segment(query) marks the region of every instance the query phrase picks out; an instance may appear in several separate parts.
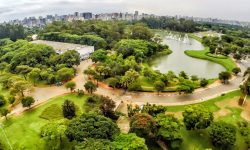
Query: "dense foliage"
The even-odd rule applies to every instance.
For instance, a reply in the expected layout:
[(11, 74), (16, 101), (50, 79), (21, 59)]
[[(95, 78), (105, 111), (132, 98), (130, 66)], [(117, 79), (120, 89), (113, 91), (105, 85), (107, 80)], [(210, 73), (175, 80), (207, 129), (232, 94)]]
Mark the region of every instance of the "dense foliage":
[(159, 130), (158, 128), (157, 138), (163, 141), (172, 148), (175, 149), (179, 148), (183, 140), (182, 138), (181, 131), (182, 123), (176, 118), (172, 115), (159, 114), (158, 116), (157, 114), (156, 120)]
[(80, 57), (79, 53), (73, 50), (72, 51), (68, 51), (60, 55), (55, 52), (52, 47), (46, 45), (40, 44), (33, 44), (23, 40), (19, 40), (19, 41), (5, 45), (0, 48), (0, 62), (1, 70), (17, 74), (23, 75), (25, 79), (30, 79), (35, 85), (39, 81), (46, 81), (47, 84), (52, 84), (58, 81), (66, 81), (70, 79), (74, 76), (74, 70), (71, 68), (75, 65), (80, 65)]
[(206, 128), (210, 126), (210, 125), (213, 121), (214, 117), (213, 118), (213, 113), (207, 108), (202, 105), (195, 105), (187, 107), (183, 113), (183, 121), (185, 125), (187, 130), (205, 129)]
[(50, 32), (48, 33), (44, 33), (40, 38), (44, 40), (55, 41), (61, 42), (72, 43), (86, 45), (90, 45), (95, 47), (95, 49), (106, 48), (107, 46), (107, 45), (106, 41), (102, 38), (96, 35), (92, 35), (88, 34), (79, 36), (80, 35), (74, 35), (67, 33), (54, 32)]
[(234, 145), (234, 144), (236, 140), (236, 131), (237, 131), (235, 126), (234, 125), (222, 122), (215, 122), (217, 123), (213, 123), (210, 128), (210, 137), (212, 141), (212, 143), (216, 146), (223, 147), (225, 148), (229, 146), (230, 145)]
[(45, 144), (47, 148), (54, 149), (61, 149), (63, 145), (64, 142), (68, 140), (67, 139), (64, 133), (67, 127), (67, 124), (65, 120), (60, 120), (56, 121), (50, 122), (44, 125), (41, 129), (41, 134), (40, 132), (41, 137), (45, 140), (46, 144)]
[[(17, 25), (5, 24), (1, 24), (0, 27), (0, 39), (6, 38), (10, 38), (11, 40), (15, 41), (19, 39), (24, 39), (27, 35), (27, 33), (25, 29), (22, 25)], [(1, 43), (0, 45), (1, 47)]]
[(145, 139), (135, 136), (137, 135), (133, 133), (128, 133), (130, 134), (121, 134), (115, 138), (115, 139), (112, 143), (112, 145), (115, 150), (125, 150), (123, 149), (132, 150), (148, 150), (148, 149), (145, 143)]
[(147, 137), (145, 138), (149, 137), (155, 133), (156, 129), (156, 125), (155, 121), (153, 117), (147, 114), (144, 114), (139, 113), (135, 114), (132, 118), (131, 116), (130, 127), (130, 131), (128, 132), (136, 133), (137, 136), (142, 137)]
[(199, 31), (198, 24), (191, 20), (187, 20), (182, 18), (181, 19), (171, 18), (163, 17), (159, 17), (161, 18), (143, 18), (140, 22), (147, 24), (150, 28), (157, 29), (168, 29), (181, 32), (192, 32)]
[(31, 106), (35, 101), (33, 97), (27, 96), (29, 97), (26, 97), (22, 98), (21, 102), (24, 108), (25, 107), (29, 107), (30, 109)]
[(69, 100), (65, 100), (65, 101), (62, 106), (63, 114), (65, 118), (70, 119), (71, 119), (76, 116), (76, 107), (74, 103), (75, 102), (73, 102)]
[(125, 37), (126, 37), (125, 32), (125, 23), (120, 21), (100, 21), (94, 20), (96, 21), (83, 21), (61, 22), (54, 22), (46, 27), (41, 33), (42, 38), (44, 33), (55, 32), (61, 32), (55, 34), (63, 36), (59, 38), (65, 39), (64, 35), (65, 36), (69, 39), (73, 40), (69, 43), (74, 43), (75, 39), (79, 39), (75, 41), (80, 44), (79, 40), (80, 41), (84, 44), (89, 44), (94, 45), (96, 49), (103, 48), (110, 48), (114, 46), (116, 42)]
[(114, 139), (116, 135), (118, 135), (120, 131), (119, 130), (118, 126), (111, 120), (105, 117), (100, 115), (90, 114), (84, 114), (76, 118), (69, 122), (69, 124), (65, 132), (66, 136), (68, 137), (70, 141), (74, 140), (79, 141), (83, 141), (87, 138), (106, 139)]
[(250, 40), (246, 38), (243, 38), (236, 36), (228, 34), (224, 35), (220, 36), (222, 37), (208, 37), (206, 36), (202, 38), (202, 43), (210, 48), (210, 52), (214, 54), (220, 54), (225, 55), (227, 56), (231, 54), (237, 60), (239, 60), (246, 57), (246, 56), (250, 54)]

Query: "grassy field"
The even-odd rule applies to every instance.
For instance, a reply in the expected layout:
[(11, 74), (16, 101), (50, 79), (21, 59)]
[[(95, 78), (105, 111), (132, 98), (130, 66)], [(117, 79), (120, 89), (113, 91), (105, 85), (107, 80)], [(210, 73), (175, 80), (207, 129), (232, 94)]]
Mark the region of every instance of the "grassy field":
[[(194, 50), (189, 50), (185, 51), (185, 54), (191, 57), (198, 58), (198, 59), (202, 59), (210, 61), (217, 63), (221, 65), (225, 68), (227, 69), (227, 71), (231, 72), (233, 68), (237, 67), (235, 62), (229, 57), (223, 56), (216, 56), (209, 53), (209, 49), (207, 46), (205, 49), (200, 51)], [(202, 42), (202, 39), (201, 38), (196, 36), (193, 34), (189, 34), (190, 37), (200, 42)]]
[[(241, 112), (247, 109), (247, 108), (242, 107), (230, 106), (231, 101), (238, 100), (238, 99), (241, 93), (240, 91), (234, 91), (223, 95), (222, 95), (216, 98), (214, 98), (208, 101), (201, 103), (200, 104), (205, 106), (214, 113), (215, 116), (221, 110), (223, 109), (218, 106), (218, 102), (225, 106), (224, 110), (227, 110), (231, 113), (224, 115), (226, 116), (218, 116), (215, 121), (222, 121), (234, 124), (236, 126), (237, 126), (237, 122), (245, 120), (241, 117)], [(217, 148), (212, 145), (210, 140), (208, 134), (207, 130), (189, 131), (188, 131), (183, 128), (182, 130), (182, 134), (184, 138), (184, 141), (180, 149), (183, 150), (196, 150), (213, 149), (217, 150)], [(235, 144), (235, 145), (230, 147), (229, 150), (242, 150), (247, 149), (245, 142), (244, 144), (244, 139), (240, 134), (238, 130), (237, 135), (237, 140)], [(168, 107), (167, 112), (174, 114), (179, 118), (183, 118), (181, 116), (181, 112), (184, 111), (187, 106), (171, 106), (173, 107)], [(250, 99), (248, 96), (248, 101), (246, 102), (250, 103)]]
[[(220, 96), (209, 100), (201, 103), (200, 104), (205, 106), (209, 108), (208, 109), (214, 112), (214, 111), (218, 111), (219, 109), (219, 107), (214, 104), (217, 102), (224, 101), (228, 101), (235, 97), (240, 95), (242, 93), (238, 90), (236, 91), (234, 91)], [(167, 110), (169, 112), (177, 112), (184, 111), (186, 107), (190, 106), (191, 105), (186, 105), (184, 106), (169, 106)]]
[[(41, 118), (50, 118), (55, 117), (58, 119), (63, 118), (63, 115), (58, 112), (59, 111), (60, 111), (61, 106), (66, 99), (72, 100), (78, 107), (78, 114), (85, 112), (86, 105), (84, 108), (84, 106), (87, 96), (79, 97), (77, 95), (73, 94), (69, 94), (69, 95), (53, 98), (47, 103), (35, 109), (31, 110), (20, 116), (11, 118), (4, 122), (4, 127), (7, 135), (14, 149), (22, 149), (29, 150), (42, 149), (44, 145), (43, 140), (40, 139), (40, 128), (44, 125), (50, 121)], [(5, 145), (7, 145), (5, 138), (3, 136), (2, 131), (0, 131), (0, 138), (1, 142)], [(6, 146), (6, 150), (10, 147)], [(45, 109), (50, 109), (50, 111), (49, 111)]]

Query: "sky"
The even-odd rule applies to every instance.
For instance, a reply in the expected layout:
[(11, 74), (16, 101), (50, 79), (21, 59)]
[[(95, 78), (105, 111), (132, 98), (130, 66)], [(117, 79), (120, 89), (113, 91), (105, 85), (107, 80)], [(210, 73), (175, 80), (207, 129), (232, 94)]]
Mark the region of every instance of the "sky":
[(59, 15), (72, 13), (76, 11), (81, 12), (106, 13), (104, 12), (134, 12), (136, 9), (137, 11), (151, 14), (164, 15), (169, 15), (173, 16), (178, 15), (186, 16), (205, 17), (217, 18), (224, 19), (244, 21), (250, 21), (250, 0), (0, 0), (0, 22), (16, 19), (23, 19), (24, 17), (37, 16), (44, 16), (50, 14), (59, 14)]

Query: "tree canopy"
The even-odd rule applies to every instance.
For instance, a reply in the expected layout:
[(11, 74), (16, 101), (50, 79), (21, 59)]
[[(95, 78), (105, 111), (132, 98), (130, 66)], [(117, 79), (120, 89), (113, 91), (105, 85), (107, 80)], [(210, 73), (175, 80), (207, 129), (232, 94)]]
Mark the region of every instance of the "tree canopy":
[(68, 137), (70, 141), (74, 140), (79, 141), (86, 141), (84, 140), (88, 138), (103, 139), (114, 139), (116, 135), (118, 135), (120, 131), (119, 130), (118, 126), (108, 118), (105, 117), (100, 115), (92, 114), (84, 114), (79, 117), (76, 118), (69, 122), (69, 124), (65, 132), (66, 136)]
[(183, 121), (185, 125), (187, 130), (205, 129), (206, 128), (210, 126), (210, 125), (213, 121), (214, 117), (212, 112), (207, 109), (209, 108), (207, 108), (202, 105), (191, 105), (193, 106), (188, 106), (182, 114), (183, 116)]

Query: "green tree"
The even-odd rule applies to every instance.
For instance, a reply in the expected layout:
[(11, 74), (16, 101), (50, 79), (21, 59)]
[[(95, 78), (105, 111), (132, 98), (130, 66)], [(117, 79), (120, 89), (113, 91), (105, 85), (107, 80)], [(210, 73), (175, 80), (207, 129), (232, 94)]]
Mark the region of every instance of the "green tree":
[(31, 72), (33, 69), (33, 68), (26, 65), (20, 65), (16, 67), (16, 72), (23, 75), (26, 81), (27, 77), (27, 74)]
[(200, 86), (202, 87), (206, 87), (208, 84), (209, 83), (207, 79), (203, 78), (200, 80)]
[(230, 145), (234, 145), (234, 144), (236, 141), (236, 127), (233, 125), (228, 123), (222, 122), (217, 122), (212, 124), (209, 131), (210, 137), (212, 141), (213, 145), (220, 147), (224, 148), (222, 149), (228, 149), (226, 148)]
[(21, 99), (21, 104), (22, 102), (23, 107), (29, 107), (30, 109), (31, 106), (35, 101), (33, 97), (27, 96), (29, 97), (25, 97)]
[(0, 107), (6, 104), (6, 101), (4, 96), (2, 95), (0, 95)]
[(114, 111), (115, 107), (116, 107), (116, 104), (111, 98), (107, 97), (103, 97), (103, 96), (99, 99), (101, 99), (101, 102), (100, 109), (104, 116), (112, 119), (118, 119), (118, 115), (117, 117)]
[(69, 50), (65, 52), (61, 55), (60, 56), (60, 62), (61, 64), (65, 64), (66, 66), (70, 68), (71, 67), (75, 65), (78, 65), (76, 66), (80, 65), (80, 60), (81, 62), (80, 58), (80, 54), (75, 50)]
[(10, 112), (8, 109), (4, 108), (0, 110), (1, 116), (4, 116), (6, 120), (8, 119), (7, 116)]
[(0, 64), (0, 71), (1, 73), (6, 70), (7, 70), (8, 64), (9, 63), (3, 62), (1, 63)]
[(76, 108), (75, 104), (71, 101), (69, 100), (65, 100), (62, 106), (63, 114), (65, 118), (70, 119), (74, 118), (76, 115)]
[(66, 131), (67, 125), (65, 120), (59, 120), (51, 122), (50, 122), (42, 126), (40, 136), (46, 141), (46, 145), (44, 146), (50, 149), (62, 149), (62, 144), (63, 146), (64, 141), (67, 141), (67, 138), (64, 133)]
[(89, 138), (84, 141), (80, 143), (79, 143), (75, 146), (75, 150), (113, 150), (113, 148), (110, 141), (109, 140), (101, 139), (97, 139)]
[(91, 81), (87, 81), (84, 85), (86, 91), (89, 91), (87, 92), (91, 94), (97, 90), (97, 85), (96, 85)]
[(199, 80), (198, 76), (194, 75), (192, 75), (191, 78), (192, 81), (198, 81)]
[(130, 38), (133, 39), (137, 39), (146, 40), (150, 41), (153, 37), (153, 33), (151, 32), (149, 28), (148, 28), (143, 24), (137, 24), (131, 27), (131, 33)]
[(74, 140), (79, 141), (79, 142), (84, 141), (88, 138), (101, 139), (106, 139), (113, 140), (119, 133), (120, 132), (118, 126), (110, 119), (100, 115), (92, 114), (84, 114), (70, 121), (68, 126), (65, 132), (66, 135), (70, 141)]
[(156, 123), (153, 117), (147, 114), (137, 113), (131, 117), (130, 124), (130, 131), (128, 132), (132, 133), (136, 133), (137, 136), (142, 137), (149, 137), (150, 135), (154, 135), (156, 130)]
[(137, 136), (133, 133), (128, 133), (130, 134), (121, 134), (115, 138), (115, 139), (112, 143), (112, 147), (116, 150), (125, 150), (123, 149), (130, 150), (148, 150), (147, 145), (145, 143), (145, 139), (141, 138)]
[(134, 81), (135, 83), (135, 80), (139, 77), (139, 73), (134, 70), (129, 70), (129, 72), (128, 70), (122, 78), (121, 81), (123, 85), (123, 86), (126, 90), (130, 84), (131, 85)]
[(14, 96), (10, 96), (8, 99), (9, 104), (13, 105), (14, 104), (16, 100)]
[(75, 90), (74, 89), (76, 88), (76, 83), (74, 82), (67, 82), (65, 85), (66, 89), (70, 89), (71, 92)]
[(207, 108), (202, 105), (194, 105), (187, 107), (183, 113), (182, 112), (183, 117), (183, 121), (185, 125), (187, 130), (205, 129), (206, 128), (210, 126), (210, 125), (213, 121), (214, 117), (213, 118), (213, 113)]
[(68, 81), (74, 77), (74, 70), (71, 68), (63, 68), (59, 70), (58, 70), (56, 74), (57, 74), (57, 79), (60, 81)]
[(164, 90), (165, 86), (165, 84), (161, 81), (156, 81), (154, 84), (154, 88), (157, 90), (158, 94), (162, 91)]
[(157, 138), (166, 143), (170, 148), (174, 149), (178, 149), (180, 146), (183, 140), (183, 138), (181, 134), (182, 123), (176, 118), (172, 115), (159, 114), (158, 116), (157, 114), (156, 120), (158, 127)]
[(24, 92), (27, 91), (29, 91), (31, 88), (31, 84), (29, 84), (29, 82), (22, 80), (18, 80), (14, 82), (11, 88), (11, 93), (15, 94), (19, 94), (20, 93), (22, 97), (24, 96)]
[(109, 78), (108, 81), (108, 85), (113, 88), (116, 88), (117, 87), (119, 83), (119, 79), (115, 78)]
[(146, 103), (148, 104), (144, 105), (141, 111), (143, 113), (147, 113), (152, 116), (155, 117), (159, 114), (164, 113), (167, 111), (167, 107), (165, 106), (152, 104)]
[(179, 77), (183, 77), (185, 79), (189, 79), (188, 75), (183, 71), (181, 71), (179, 75)]
[(192, 81), (185, 79), (184, 80), (180, 80), (179, 86), (177, 87), (177, 91), (181, 94), (183, 92), (186, 94), (194, 93), (192, 92), (195, 90), (194, 83)]
[(92, 61), (96, 63), (99, 62), (104, 62), (107, 58), (107, 51), (103, 49), (101, 49), (94, 51), (94, 52), (91, 56)]
[(40, 75), (41, 71), (39, 68), (36, 68), (32, 69), (32, 71), (28, 73), (28, 78), (32, 80), (35, 87), (37, 81), (41, 80), (40, 79)]
[(235, 67), (237, 68), (233, 68), (232, 71), (235, 75), (238, 75), (239, 72), (240, 74), (241, 70), (239, 67)]
[(219, 78), (222, 82), (226, 84), (227, 82), (228, 84), (228, 81), (231, 77), (231, 73), (226, 71), (222, 71), (224, 72), (219, 73)]

